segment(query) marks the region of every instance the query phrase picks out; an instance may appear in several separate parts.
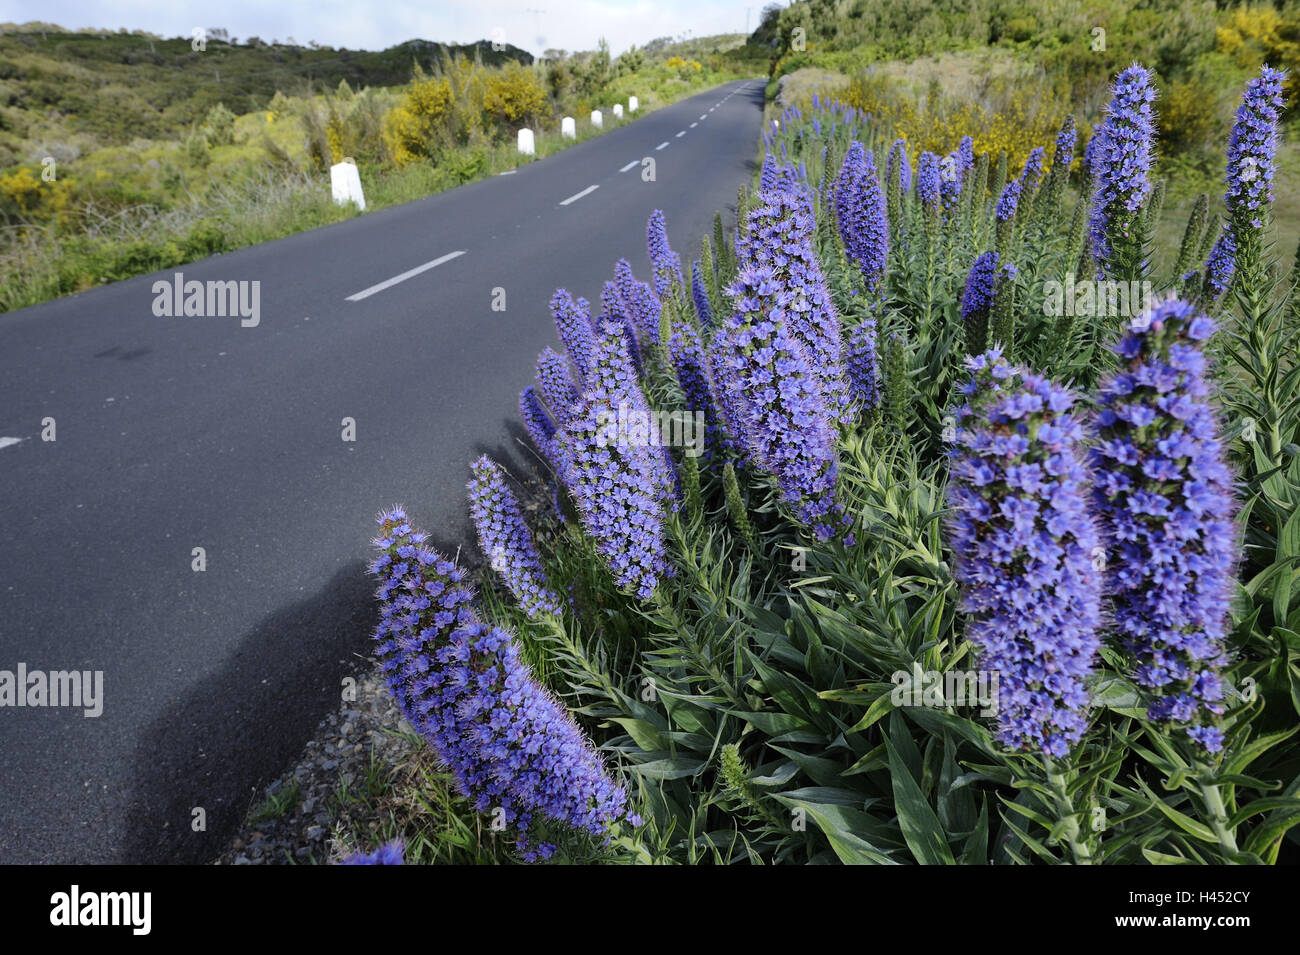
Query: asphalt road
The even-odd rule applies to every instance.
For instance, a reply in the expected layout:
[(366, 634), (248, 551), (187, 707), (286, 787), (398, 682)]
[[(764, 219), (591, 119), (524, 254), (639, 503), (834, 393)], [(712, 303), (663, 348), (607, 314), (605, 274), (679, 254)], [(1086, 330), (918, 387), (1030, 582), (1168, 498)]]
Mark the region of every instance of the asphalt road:
[[(541, 348), (557, 342), (546, 304), (557, 286), (596, 301), (619, 256), (648, 280), (645, 223), (654, 208), (664, 209), (672, 243), (688, 267), (717, 209), (733, 216), (736, 192), (752, 171), (761, 119), (762, 83), (726, 85), (643, 117), (525, 168), (432, 197), (158, 274), (140, 277), (0, 317), (0, 671), (103, 671), (103, 712), (94, 718), (74, 708), (0, 706), (0, 863), (204, 862), (219, 853), (260, 787), (288, 766), (323, 715), (338, 705), (342, 680), (361, 664), (376, 614), (366, 563), (377, 511), (399, 502), (450, 552), (470, 539), (464, 489), (470, 460), (485, 450), (510, 467), (526, 461), (516, 403)], [(260, 282), (260, 322), (247, 328), (238, 317), (159, 317), (152, 284), (178, 271), (188, 280)], [(456, 252), (463, 253), (365, 296), (358, 294)], [(656, 159), (655, 182), (642, 181), (641, 159)], [(344, 417), (355, 420), (355, 441), (343, 441)], [(195, 547), (204, 548), (206, 570), (193, 570)], [(506, 310), (492, 310), (496, 289), (505, 289)], [(207, 831), (194, 832), (195, 808), (204, 811)], [(55, 441), (42, 440), (51, 417)]]

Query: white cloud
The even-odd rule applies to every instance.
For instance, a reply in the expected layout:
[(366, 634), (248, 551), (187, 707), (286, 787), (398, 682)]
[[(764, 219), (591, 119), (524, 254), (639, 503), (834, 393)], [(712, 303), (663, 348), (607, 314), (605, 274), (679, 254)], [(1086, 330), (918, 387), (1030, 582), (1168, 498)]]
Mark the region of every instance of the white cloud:
[(381, 49), (415, 38), (461, 43), (493, 38), (494, 30), (500, 29), (505, 40), (537, 54), (549, 47), (577, 50), (594, 49), (603, 36), (615, 54), (660, 36), (703, 36), (744, 31), (747, 15), (751, 28), (756, 24), (765, 0), (553, 0), (396, 0), (367, 3), (327, 0), (312, 1), (230, 0), (219, 5), (185, 0), (10, 0), (4, 18), (18, 22), (40, 20), (71, 28), (85, 27), (142, 29), (168, 36), (189, 36), (194, 27), (223, 27), (242, 40), (251, 36), (286, 41), (290, 36), (302, 45), (311, 40), (327, 45), (352, 49)]

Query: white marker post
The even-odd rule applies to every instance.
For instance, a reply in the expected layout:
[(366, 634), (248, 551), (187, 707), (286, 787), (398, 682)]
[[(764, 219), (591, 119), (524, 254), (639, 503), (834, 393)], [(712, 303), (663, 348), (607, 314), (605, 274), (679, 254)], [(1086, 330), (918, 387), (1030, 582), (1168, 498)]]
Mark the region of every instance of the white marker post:
[(598, 129), (603, 127), (603, 118), (602, 114), (598, 109), (591, 112), (591, 124)]
[(517, 136), (517, 148), (519, 153), (530, 156), (535, 155), (535, 142), (533, 130), (527, 128), (519, 129)]
[(624, 113), (624, 109), (622, 104), (615, 104), (613, 107), (613, 113), (616, 118), (621, 119)]
[(334, 201), (341, 205), (350, 201), (355, 203), (362, 212), (366, 209), (366, 205), (358, 170), (353, 160), (345, 157), (340, 163), (331, 166), (330, 170), (332, 194)]
[(629, 96), (628, 101), (628, 112), (632, 113), (636, 112), (639, 106), (639, 102), (637, 96)]
[(576, 123), (574, 117), (562, 117), (561, 128), (561, 133), (563, 138), (576, 139)]

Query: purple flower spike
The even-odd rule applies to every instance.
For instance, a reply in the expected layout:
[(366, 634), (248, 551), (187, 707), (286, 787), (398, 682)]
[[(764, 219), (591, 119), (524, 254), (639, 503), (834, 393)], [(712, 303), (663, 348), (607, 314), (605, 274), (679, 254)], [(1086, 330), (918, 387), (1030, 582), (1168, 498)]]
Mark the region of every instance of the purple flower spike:
[(507, 486), (502, 471), (486, 456), (482, 456), (472, 464), (472, 478), (468, 485), (471, 515), (477, 531), (480, 548), (524, 612), (533, 619), (545, 614), (556, 615), (560, 613), (559, 601), (548, 584), (531, 533), (523, 519), (517, 500)]
[(1225, 225), (1215, 243), (1207, 260), (1203, 289), (1203, 298), (1207, 304), (1218, 300), (1227, 290), (1235, 272), (1235, 259), (1237, 251), (1237, 245), (1230, 225)]
[(620, 259), (615, 265), (615, 281), (624, 312), (642, 343), (656, 341), (658, 337), (661, 303), (648, 283), (637, 280), (629, 263), (624, 259)]
[(361, 853), (355, 853), (342, 860), (341, 865), (404, 865), (404, 844), (402, 840), (398, 839), (381, 846), (369, 854)]
[(539, 354), (536, 367), (536, 378), (538, 390), (557, 427), (562, 427), (579, 404), (580, 396), (579, 390), (572, 378), (569, 362), (561, 355), (548, 347)]
[(782, 288), (771, 304), (780, 310), (780, 318), (792, 334), (803, 343), (813, 373), (818, 380), (828, 409), (845, 425), (851, 424), (853, 419), (844, 372), (840, 321), (832, 302), (827, 283), (813, 248), (814, 221), (811, 211), (811, 196), (807, 189), (792, 182), (789, 189), (758, 195), (759, 204), (748, 213), (745, 233), (746, 242), (737, 249), (737, 261), (751, 268), (769, 267)]
[(835, 423), (810, 350), (793, 331), (791, 317), (784, 304), (791, 299), (786, 283), (770, 265), (749, 265), (743, 267), (730, 291), (735, 300), (735, 311), (721, 330), (715, 345), (724, 358), (720, 384), (744, 418), (743, 431), (749, 450), (758, 465), (776, 478), (783, 498), (820, 541), (832, 538), (844, 520), (836, 500), (838, 468)]
[(917, 182), (917, 197), (923, 208), (929, 213), (937, 213), (941, 203), (940, 186), (940, 161), (938, 155), (925, 150), (918, 161)]
[(551, 300), (550, 307), (560, 338), (581, 379), (585, 381), (590, 373), (594, 358), (595, 344), (590, 311), (582, 307), (585, 300), (580, 299), (576, 303), (568, 292), (558, 288)]
[(884, 276), (889, 252), (889, 233), (885, 195), (879, 183), (871, 151), (865, 150), (860, 142), (855, 141), (850, 144), (835, 185), (835, 205), (837, 226), (847, 255), (858, 267), (868, 290), (876, 290)]
[(671, 574), (666, 548), (664, 493), (656, 462), (662, 460), (661, 449), (650, 447), (629, 419), (627, 404), (601, 387), (588, 393), (585, 407), (560, 437), (572, 464), (567, 484), (585, 529), (620, 589), (644, 601), (651, 598), (660, 578)]
[(1285, 72), (1264, 66), (1259, 77), (1250, 81), (1244, 94), (1229, 140), (1226, 180), (1227, 190), (1224, 198), (1232, 223), (1237, 230), (1264, 228), (1260, 210), (1273, 201), (1273, 185), (1280, 113), (1283, 107), (1283, 87)]
[(852, 396), (860, 413), (875, 408), (879, 402), (879, 379), (876, 352), (876, 321), (868, 317), (850, 331), (848, 343), (848, 374)]
[(625, 793), (608, 778), (600, 758), (568, 714), (533, 678), (509, 632), (482, 624), (473, 613), (463, 570), (427, 546), (427, 535), (414, 529), (400, 507), (380, 515), (380, 531), (373, 543), (379, 553), (369, 569), (380, 581), (381, 619), (374, 638), (382, 670), (403, 713), (449, 769), (459, 791), (481, 812), (493, 811), (516, 832), (516, 845), (526, 862), (549, 856), (555, 847), (532, 837), (534, 824), (544, 819), (607, 838), (609, 827), (621, 819), (638, 826), (641, 820), (629, 812)]
[(661, 299), (666, 298), (674, 282), (684, 286), (680, 258), (671, 248), (669, 244), (664, 216), (662, 210), (654, 210), (648, 222), (647, 233), (648, 250), (654, 273), (653, 279), (656, 295)]
[(894, 142), (889, 154), (887, 164), (887, 180), (896, 175), (901, 191), (905, 196), (911, 189), (912, 175), (907, 153), (906, 142), (900, 138)]
[(718, 414), (713, 397), (713, 387), (709, 379), (707, 359), (699, 337), (694, 328), (686, 323), (674, 323), (669, 343), (669, 353), (676, 376), (686, 398), (686, 411), (693, 416), (697, 412), (703, 415), (704, 428), (703, 439), (705, 460), (709, 459), (719, 442), (719, 427)]
[(1020, 183), (1022, 188), (1036, 188), (1040, 183), (1043, 171), (1043, 164), (1045, 152), (1042, 146), (1033, 148), (1027, 158), (1019, 178)]
[(1114, 276), (1121, 259), (1132, 265), (1141, 259), (1139, 223), (1140, 214), (1151, 192), (1150, 172), (1155, 152), (1156, 125), (1153, 105), (1156, 95), (1151, 72), (1135, 64), (1119, 74), (1112, 89), (1112, 99), (1106, 110), (1106, 117), (1090, 143), (1090, 170), (1094, 189), (1090, 222), (1090, 236), (1095, 256), (1105, 276)]
[(1078, 136), (1078, 132), (1073, 115), (1068, 115), (1056, 139), (1053, 161), (1053, 168), (1060, 168), (1063, 174), (1068, 174), (1069, 169), (1073, 162)]
[(966, 633), (978, 650), (978, 665), (997, 674), (997, 740), (1008, 749), (1065, 757), (1087, 728), (1089, 699), (1085, 685), (1099, 650), (1103, 575), (1093, 567), (1099, 538), (1088, 509), (1088, 475), (1083, 463), (1083, 428), (1073, 411), (1074, 396), (1045, 378), (1010, 366), (997, 348), (967, 360), (973, 378), (958, 389), (966, 402), (958, 408), (948, 494), (952, 510), (951, 537), (963, 609), (970, 617)]
[(1091, 464), (1096, 476), (1095, 501), (1107, 535), (1108, 590), (1114, 601), (1114, 625), (1121, 647), (1136, 659), (1135, 681), (1152, 696), (1147, 715), (1152, 721), (1180, 726), (1209, 753), (1221, 750), (1223, 737), (1217, 718), (1224, 712), (1224, 685), (1219, 672), (1226, 662), (1224, 644), (1239, 552), (1233, 484), (1210, 397), (1203, 346), (1214, 330), (1214, 323), (1187, 302), (1171, 298), (1139, 316), (1115, 348), (1122, 369), (1103, 385)]
[(1010, 181), (1006, 184), (996, 206), (995, 213), (998, 223), (1005, 223), (1015, 218), (1023, 186), (1019, 179)]
[(696, 260), (692, 266), (692, 296), (701, 327), (708, 330), (714, 322), (712, 309), (708, 296), (700, 262)]

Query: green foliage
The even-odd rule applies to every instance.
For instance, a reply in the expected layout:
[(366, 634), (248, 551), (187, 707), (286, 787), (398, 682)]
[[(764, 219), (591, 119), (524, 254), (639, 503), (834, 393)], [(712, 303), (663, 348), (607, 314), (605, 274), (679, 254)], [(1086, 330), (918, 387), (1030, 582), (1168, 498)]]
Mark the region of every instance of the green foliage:
[[(605, 850), (603, 861), (738, 864), (1270, 864), (1298, 857), (1294, 828), (1300, 820), (1300, 759), (1295, 742), (1300, 702), (1300, 348), (1293, 275), (1240, 291), (1215, 313), (1223, 329), (1212, 343), (1222, 419), (1242, 487), (1244, 555), (1232, 621), (1225, 752), (1211, 760), (1146, 721), (1143, 700), (1116, 651), (1104, 650), (1093, 682), (1093, 725), (1069, 757), (1055, 760), (1006, 753), (990, 737), (988, 714), (970, 699), (916, 700), (908, 688), (919, 676), (963, 673), (979, 665), (965, 632), (945, 529), (949, 414), (965, 351), (957, 303), (969, 264), (991, 239), (994, 197), (979, 193), (941, 233), (928, 229), (915, 197), (898, 195), (888, 279), (877, 303), (884, 412), (842, 432), (839, 486), (854, 540), (817, 543), (775, 503), (771, 484), (758, 470), (722, 459), (682, 472), (690, 503), (669, 525), (675, 574), (640, 606), (615, 592), (579, 532), (558, 523), (541, 528), (549, 579), (572, 583), (575, 611), (540, 627), (552, 682), (628, 782), (646, 824)], [(1086, 391), (1113, 366), (1108, 351), (1125, 316), (1053, 316), (1045, 289), (1078, 265), (1082, 200), (1072, 217), (1039, 214), (1031, 197), (1003, 251), (1017, 277), (996, 294), (991, 336), (1008, 342), (1015, 359)], [(845, 325), (859, 321), (866, 307), (834, 230), (818, 230), (819, 256)], [(783, 124), (778, 143), (821, 182), (821, 150), (831, 136), (797, 120)], [(1207, 215), (1200, 202), (1183, 245), (1200, 245)], [(1179, 278), (1154, 274), (1149, 263), (1135, 266), (1160, 295)], [(1267, 247), (1249, 275), (1281, 275)], [(655, 386), (652, 398), (671, 407), (680, 397)], [(885, 131), (868, 127), (859, 133), (878, 149)], [(1062, 199), (1086, 184), (1061, 182)]]

